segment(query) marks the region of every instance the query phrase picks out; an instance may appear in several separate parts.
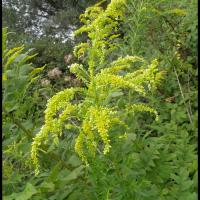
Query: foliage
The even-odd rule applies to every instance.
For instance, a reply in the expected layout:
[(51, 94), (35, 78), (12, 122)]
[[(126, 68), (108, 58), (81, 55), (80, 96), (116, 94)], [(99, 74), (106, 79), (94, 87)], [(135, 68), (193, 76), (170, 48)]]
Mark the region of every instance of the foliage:
[[(38, 68), (33, 68), (30, 61), (35, 55), (30, 55), (31, 50), (25, 52), (23, 46), (17, 47), (10, 49), (7, 48), (7, 44), (8, 42), (7, 37), (8, 33), (6, 28), (3, 28), (2, 42), (3, 64), (3, 97), (2, 101), (3, 107), (3, 148), (3, 167), (4, 165), (3, 177), (6, 191), (10, 191), (20, 183), (21, 179), (25, 177), (28, 174), (24, 174), (23, 170), (27, 170), (28, 172), (31, 170), (30, 163), (31, 162), (29, 149), (30, 141), (32, 138), (32, 133), (38, 126), (38, 122), (41, 118), (41, 113), (39, 105), (37, 101), (39, 101), (42, 99), (39, 95), (39, 90), (31, 91), (31, 88), (37, 83), (40, 78), (38, 74), (43, 70), (45, 66)], [(18, 168), (22, 169), (21, 173)]]
[[(197, 16), (197, 1), (167, 0), (160, 1), (154, 0), (130, 1), (112, 0), (106, 9), (107, 0), (86, 9), (85, 13), (80, 16), (83, 26), (75, 32), (80, 42), (74, 49), (74, 53), (77, 59), (73, 58), (67, 65), (74, 63), (70, 67), (71, 76), (76, 79), (68, 79), (72, 88), (64, 88), (59, 86), (62, 91), (55, 94), (50, 85), (44, 87), (37, 81), (31, 84), (24, 95), (24, 99), (30, 98), (39, 104), (38, 108), (27, 115), (23, 113), (23, 105), (27, 106), (33, 101), (24, 101), (14, 113), (17, 117), (23, 116), (23, 126), (31, 132), (33, 140), (28, 140), (22, 129), (16, 127), (16, 124), (3, 113), (4, 124), (3, 153), (3, 194), (6, 199), (67, 199), (71, 200), (82, 199), (105, 199), (120, 200), (127, 199), (146, 200), (157, 199), (162, 200), (197, 199), (197, 128), (198, 124), (197, 115)], [(63, 83), (64, 68), (61, 74), (52, 64), (52, 69), (48, 74), (50, 80)], [(35, 163), (40, 165), (40, 173), (34, 177), (33, 162), (30, 158), (31, 148)], [(33, 91), (47, 94), (46, 98), (41, 98), (41, 95), (32, 96)], [(80, 83), (75, 88), (71, 82), (78, 79)], [(48, 98), (47, 106), (44, 119), (42, 113)], [(45, 62), (42, 58), (37, 64), (44, 64)], [(30, 127), (29, 120), (33, 123), (34, 128)], [(55, 75), (55, 79), (50, 79), (51, 75)], [(58, 59), (54, 65), (58, 67)], [(43, 50), (49, 56), (48, 50)], [(112, 12), (116, 9), (121, 12)], [(43, 70), (43, 79), (46, 78)], [(87, 38), (83, 42), (82, 37)], [(159, 120), (153, 120), (158, 116)], [(81, 157), (87, 164), (81, 161)], [(148, 112), (137, 112), (143, 110)], [(79, 155), (75, 155), (75, 150)]]
[[(7, 30), (5, 27), (3, 30), (2, 48), (3, 54), (3, 106), (4, 110), (7, 114), (12, 113), (13, 117), (19, 118), (23, 118), (32, 111), (28, 106), (24, 105), (26, 102), (31, 100), (31, 98), (27, 98), (28, 91), (32, 84), (36, 83), (39, 78), (38, 74), (43, 70), (45, 66), (38, 68), (33, 68), (31, 63), (27, 63), (31, 59), (37, 54), (29, 55), (32, 50), (31, 48), (28, 52), (24, 52), (24, 46), (16, 47), (11, 49), (7, 49), (6, 44)], [(35, 105), (30, 102), (29, 106), (33, 106), (32, 110)]]

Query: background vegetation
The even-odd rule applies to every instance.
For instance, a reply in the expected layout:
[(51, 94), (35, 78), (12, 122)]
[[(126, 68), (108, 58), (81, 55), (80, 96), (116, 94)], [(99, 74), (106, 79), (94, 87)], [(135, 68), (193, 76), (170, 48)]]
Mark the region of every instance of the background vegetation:
[[(40, 149), (39, 158), (41, 166), (40, 173), (35, 177), (33, 162), (31, 158), (31, 146), (33, 139), (44, 123), (44, 112), (48, 100), (59, 91), (71, 87), (85, 87), (84, 82), (79, 80), (76, 75), (70, 72), (68, 66), (75, 62), (83, 65), (87, 69), (87, 53), (82, 57), (78, 58), (73, 55), (73, 48), (81, 42), (92, 42), (95, 38), (89, 38), (85, 33), (74, 38), (71, 33), (82, 26), (78, 16), (97, 1), (38, 1), (8, 0), (3, 2), (3, 26), (8, 28), (3, 30), (2, 48), (3, 52), (3, 172), (3, 198), (10, 200), (42, 199), (59, 200), (98, 199), (123, 200), (127, 199), (146, 200), (156, 199), (165, 200), (197, 200), (197, 107), (197, 0), (191, 0), (126, 0), (123, 19), (116, 19), (118, 25), (117, 30), (120, 35), (110, 42), (110, 46), (115, 45), (115, 49), (108, 53), (107, 59), (101, 64), (105, 66), (120, 57), (124, 57), (128, 55), (143, 57), (149, 64), (154, 58), (158, 60), (159, 71), (165, 72), (164, 77), (156, 90), (149, 92), (144, 98), (133, 93), (121, 93), (125, 91), (115, 91), (111, 94), (115, 103), (121, 110), (125, 106), (136, 101), (153, 107), (159, 113), (159, 120), (154, 122), (154, 117), (146, 113), (126, 114), (126, 122), (129, 129), (128, 133), (112, 139), (110, 152), (106, 155), (99, 153), (87, 168), (74, 151), (75, 138), (78, 136), (72, 131), (65, 131), (60, 138), (57, 146), (53, 143), (49, 142)], [(112, 134), (124, 132), (124, 128), (116, 126)], [(111, 1), (103, 1), (101, 6), (105, 9)], [(83, 100), (78, 95), (76, 100)], [(123, 1), (112, 1), (117, 4)]]

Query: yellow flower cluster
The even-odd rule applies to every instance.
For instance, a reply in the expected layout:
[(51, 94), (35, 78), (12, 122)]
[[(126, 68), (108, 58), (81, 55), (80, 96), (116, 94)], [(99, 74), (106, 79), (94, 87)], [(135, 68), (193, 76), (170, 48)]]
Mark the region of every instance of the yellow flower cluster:
[(91, 108), (89, 111), (90, 123), (92, 123), (94, 128), (97, 129), (98, 132), (104, 144), (104, 151), (103, 149), (104, 154), (108, 153), (110, 148), (110, 142), (109, 138), (108, 131), (111, 126), (112, 122), (113, 124), (114, 115), (115, 113), (108, 108), (102, 107), (91, 107)]
[(82, 160), (84, 162), (85, 162), (86, 165), (88, 165), (87, 157), (86, 156), (83, 149), (84, 147), (84, 143), (85, 137), (83, 133), (80, 133), (76, 139), (75, 148), (75, 150), (78, 154)]
[(133, 81), (136, 85), (146, 84), (150, 90), (152, 89), (156, 89), (157, 85), (159, 84), (163, 77), (163, 72), (159, 72), (158, 67), (158, 63), (156, 59), (154, 60), (153, 60), (151, 64), (146, 67), (148, 68), (144, 69), (140, 69), (133, 72), (129, 73), (125, 76), (125, 80), (129, 81)]
[(106, 68), (101, 70), (101, 73), (108, 74), (108, 73), (110, 74), (114, 74), (122, 70), (129, 69), (132, 65), (132, 63), (137, 62), (144, 62), (144, 59), (137, 56), (128, 56), (127, 54), (127, 56), (123, 58), (121, 57), (114, 61), (110, 64), (110, 67)]
[[(107, 100), (112, 92), (119, 89), (135, 91), (142, 95), (146, 95), (146, 89), (145, 85), (149, 85), (150, 90), (158, 84), (162, 77), (162, 73), (158, 71), (158, 64), (155, 59), (150, 65), (146, 64), (144, 59), (136, 56), (131, 56), (121, 57), (107, 65), (106, 56), (112, 51), (115, 45), (114, 42), (110, 43), (110, 41), (119, 36), (117, 32), (118, 20), (123, 19), (125, 0), (112, 0), (105, 11), (100, 7), (100, 3), (86, 10), (85, 14), (81, 15), (81, 20), (85, 25), (78, 30), (76, 34), (87, 32), (90, 41), (86, 43), (82, 43), (75, 48), (75, 53), (78, 57), (87, 53), (87, 57), (85, 60), (88, 64), (87, 70), (80, 64), (75, 63), (70, 66), (70, 71), (86, 84), (86, 88), (74, 88), (66, 89), (58, 93), (49, 100), (47, 106), (45, 113), (45, 123), (34, 139), (32, 145), (32, 158), (36, 168), (36, 173), (39, 173), (39, 167), (38, 152), (42, 142), (47, 142), (50, 134), (57, 145), (58, 139), (61, 134), (63, 129), (69, 129), (73, 128), (72, 117), (79, 121), (76, 125), (79, 131), (78, 135), (75, 142), (75, 151), (87, 165), (89, 155), (95, 156), (97, 151), (100, 152), (102, 147), (104, 155), (110, 151), (111, 146), (110, 141), (110, 131), (114, 124), (123, 125), (127, 130), (127, 125), (120, 117), (122, 112), (130, 112), (143, 111), (152, 113), (156, 115), (156, 121), (158, 118), (158, 114), (154, 109), (142, 104), (134, 104), (124, 110), (120, 110), (117, 105), (115, 107)], [(83, 99), (76, 104), (72, 102), (76, 92), (81, 92)], [(137, 70), (134, 70), (134, 62), (138, 62), (144, 65)]]
[[(144, 62), (143, 58), (142, 58), (135, 56), (125, 56), (127, 57), (117, 59), (116, 61), (113, 61), (109, 67), (101, 70), (101, 72), (97, 74), (94, 78), (94, 80), (98, 88), (103, 88), (108, 87), (108, 85), (116, 89), (116, 88), (131, 89), (145, 96), (146, 94), (144, 86), (144, 83), (153, 79), (153, 83), (155, 83), (154, 79), (154, 74), (158, 75), (157, 74), (157, 62), (156, 64), (154, 60), (151, 65), (148, 66), (147, 70), (143, 69), (135, 70), (137, 71), (127, 73), (127, 72), (123, 70), (130, 69), (132, 65), (131, 64), (135, 62)], [(118, 72), (122, 70), (126, 73), (125, 74), (124, 76), (115, 74)]]
[(80, 16), (80, 20), (85, 24), (81, 28), (74, 32), (75, 35), (82, 34), (80, 33), (87, 32), (90, 42), (81, 44), (75, 47), (75, 54), (84, 54), (87, 50), (89, 56), (88, 60), (90, 74), (93, 75), (95, 65), (102, 65), (104, 62), (107, 54), (108, 56), (110, 52), (112, 52), (115, 46), (112, 41), (119, 36), (118, 29), (118, 20), (122, 20), (124, 16), (125, 4), (125, 0), (112, 0), (111, 2), (105, 10), (101, 7), (101, 3), (98, 3), (95, 5), (86, 9), (85, 13)]
[(83, 81), (84, 83), (88, 83), (90, 78), (88, 73), (83, 67), (83, 65), (75, 63), (76, 64), (72, 64), (69, 68), (70, 68), (70, 72), (76, 75), (78, 79)]
[(81, 132), (76, 140), (75, 149), (75, 150), (81, 158), (86, 164), (88, 163), (84, 151), (84, 147), (88, 147), (87, 148), (92, 155), (93, 156), (97, 155), (96, 154), (97, 148), (97, 144), (95, 140), (95, 138), (96, 138), (100, 137), (103, 142), (104, 146), (103, 153), (106, 154), (109, 152), (110, 147), (109, 130), (112, 126), (112, 124), (117, 122), (119, 121), (117, 117), (115, 116), (116, 112), (113, 111), (109, 108), (104, 107), (100, 106), (101, 107), (94, 106), (90, 106), (88, 109), (81, 127)]
[(155, 114), (156, 117), (155, 120), (158, 121), (158, 114), (156, 110), (146, 105), (142, 104), (134, 104), (130, 106), (129, 106), (125, 109), (127, 109), (127, 112), (139, 112), (137, 111), (142, 112), (149, 112)]
[(81, 58), (79, 57), (84, 56), (86, 51), (89, 47), (89, 43), (81, 43), (79, 44), (75, 47), (73, 52), (76, 57)]
[(83, 90), (80, 88), (70, 88), (72, 89), (67, 89), (58, 93), (50, 99), (48, 101), (47, 108), (45, 111), (45, 124), (41, 129), (39, 133), (37, 134), (33, 140), (32, 146), (31, 155), (33, 162), (36, 167), (36, 175), (39, 171), (39, 164), (38, 155), (39, 147), (41, 146), (42, 142), (47, 142), (49, 133), (51, 133), (53, 140), (55, 144), (58, 144), (59, 139), (58, 138), (62, 133), (63, 125), (64, 127), (64, 122), (69, 119), (72, 113), (76, 110), (77, 106), (70, 103), (70, 100), (72, 100), (74, 96), (75, 92)]
[(95, 78), (96, 83), (98, 86), (102, 86), (106, 87), (106, 86), (110, 85), (114, 88), (125, 88), (132, 89), (137, 92), (143, 95), (145, 95), (145, 91), (142, 85), (136, 84), (134, 82), (125, 80), (124, 77), (110, 74), (98, 74)]

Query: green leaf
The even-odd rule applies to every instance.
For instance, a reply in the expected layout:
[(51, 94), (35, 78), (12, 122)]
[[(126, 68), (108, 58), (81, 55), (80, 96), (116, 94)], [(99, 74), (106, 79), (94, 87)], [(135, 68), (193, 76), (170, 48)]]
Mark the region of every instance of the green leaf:
[(60, 162), (59, 162), (54, 166), (49, 175), (47, 181), (51, 182), (49, 181), (55, 181), (57, 178), (57, 176), (60, 171), (62, 164), (61, 160)]
[(42, 71), (43, 71), (46, 66), (45, 64), (43, 67), (33, 69), (31, 73), (30, 72), (30, 76), (33, 76), (38, 73)]
[(4, 200), (29, 200), (34, 194), (38, 193), (38, 192), (34, 186), (30, 183), (27, 183), (25, 188), (23, 192), (18, 193), (14, 193), (8, 196), (4, 196)]
[(14, 61), (20, 54), (23, 50), (25, 48), (21, 47), (20, 49), (16, 51), (13, 55), (9, 57), (4, 67), (6, 68), (3, 70), (6, 70), (10, 64), (12, 64)]
[(123, 92), (119, 91), (117, 91), (112, 93), (111, 92), (110, 97), (118, 97), (123, 95)]
[(24, 47), (22, 46), (18, 47), (16, 47), (6, 51), (5, 56), (4, 54), (3, 59), (7, 58), (8, 57), (14, 53), (18, 51)]
[(78, 178), (79, 175), (80, 177), (81, 173), (82, 175), (83, 169), (86, 167), (82, 165), (72, 171), (68, 176), (62, 179), (62, 183), (63, 182), (67, 183)]
[(71, 156), (67, 162), (68, 163), (73, 166), (76, 167), (80, 165), (81, 163), (80, 159), (75, 155)]
[(53, 192), (55, 189), (55, 184), (51, 182), (47, 182), (46, 181), (42, 182), (43, 183), (39, 186), (42, 190), (42, 192)]
[(183, 9), (175, 8), (177, 9), (173, 9), (166, 12), (164, 13), (172, 14), (183, 15), (184, 17), (187, 13), (187, 11)]

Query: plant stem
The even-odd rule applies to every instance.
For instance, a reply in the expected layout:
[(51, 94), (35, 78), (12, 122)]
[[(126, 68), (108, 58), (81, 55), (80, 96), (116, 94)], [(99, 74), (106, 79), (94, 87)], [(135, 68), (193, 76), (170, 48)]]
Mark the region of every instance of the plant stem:
[[(189, 68), (188, 71), (188, 93), (190, 93), (190, 82), (189, 84), (190, 79)], [(189, 97), (189, 109), (191, 116), (192, 114), (192, 112), (190, 99)]]
[(186, 108), (189, 119), (191, 124), (193, 123), (191, 116), (191, 115), (188, 108), (187, 107), (185, 100), (185, 99), (182, 88), (180, 82), (177, 72), (175, 67), (174, 65), (174, 70), (177, 80), (181, 94), (181, 95), (183, 99), (184, 104)]

